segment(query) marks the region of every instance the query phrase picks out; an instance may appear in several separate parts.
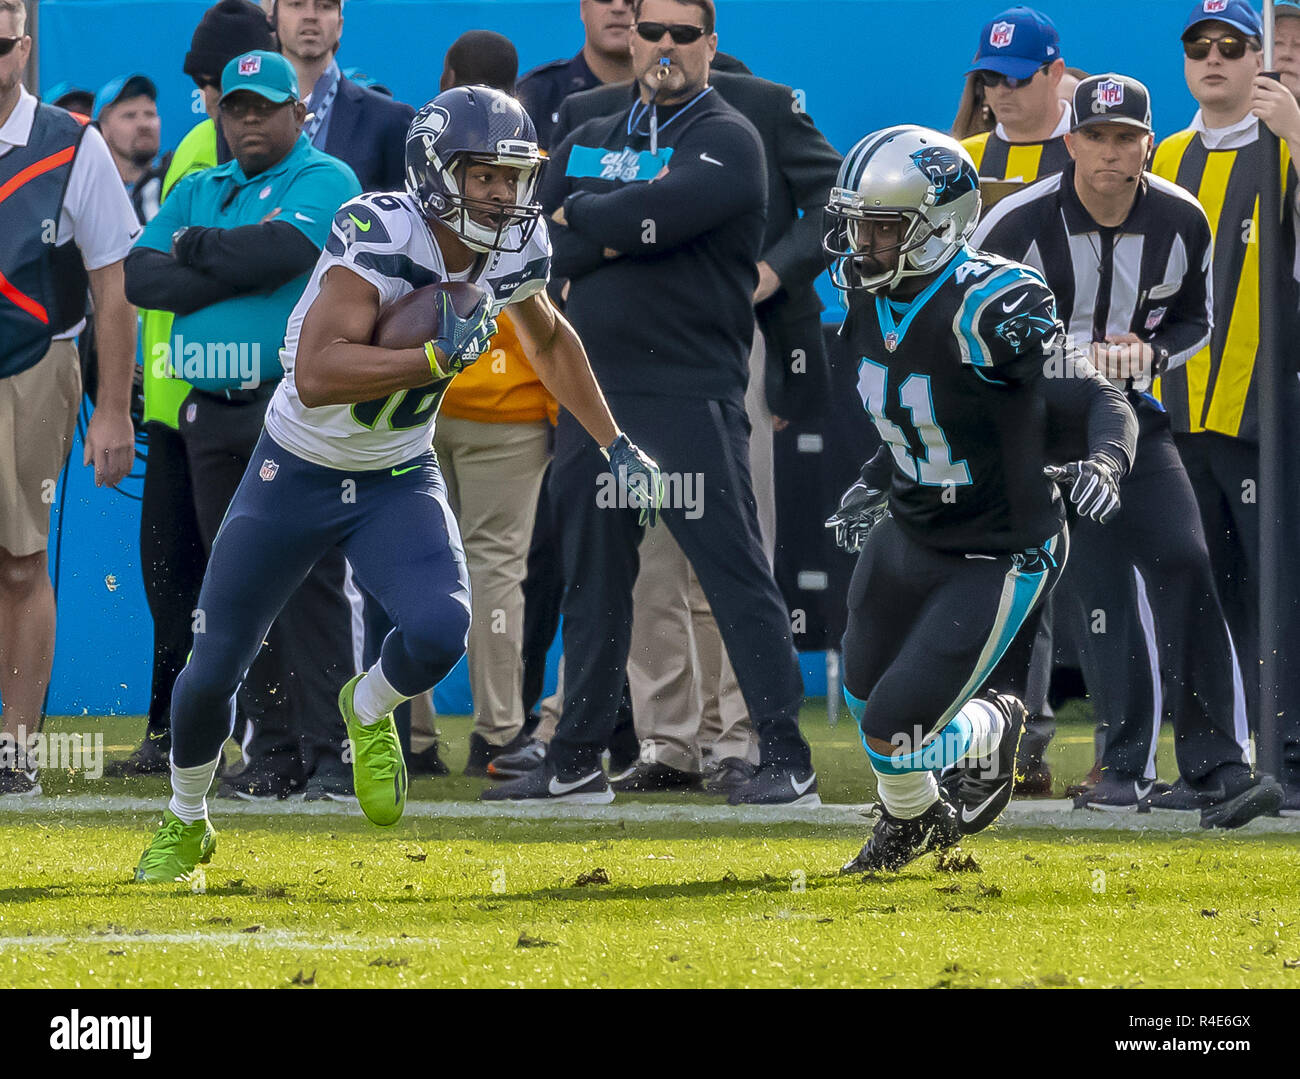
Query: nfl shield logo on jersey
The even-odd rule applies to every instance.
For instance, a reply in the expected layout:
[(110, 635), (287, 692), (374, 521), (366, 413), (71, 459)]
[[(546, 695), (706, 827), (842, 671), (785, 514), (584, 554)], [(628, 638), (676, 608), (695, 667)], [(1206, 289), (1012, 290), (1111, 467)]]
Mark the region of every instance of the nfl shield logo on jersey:
[(1015, 29), (1015, 25), (1004, 21), (993, 24), (990, 35), (990, 45), (995, 48), (1005, 48), (1011, 44)]
[(1124, 103), (1124, 87), (1122, 83), (1111, 80), (1102, 81), (1097, 87), (1096, 92), (1097, 104), (1104, 108), (1114, 108)]
[(899, 343), (899, 336), (897, 332), (890, 331), (885, 337), (884, 343), (887, 349), (891, 353), (895, 351)]
[(248, 76), (256, 74), (260, 72), (261, 57), (254, 55), (249, 55), (241, 58), (239, 62), (238, 73), (241, 76)]
[(270, 459), (266, 459), (262, 464), (259, 473), (260, 478), (265, 482), (269, 482), (273, 480), (278, 471), (278, 463)]

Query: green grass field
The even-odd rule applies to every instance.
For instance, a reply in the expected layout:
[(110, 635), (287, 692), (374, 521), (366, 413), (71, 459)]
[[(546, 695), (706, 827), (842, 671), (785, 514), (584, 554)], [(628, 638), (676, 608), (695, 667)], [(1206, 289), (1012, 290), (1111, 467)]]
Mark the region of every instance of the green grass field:
[[(200, 893), (181, 885), (141, 887), (127, 883), (157, 811), (94, 812), (79, 796), (71, 813), (55, 798), (22, 813), (0, 802), (0, 985), (20, 987), (709, 986), (1300, 986), (1300, 835), (1270, 826), (1228, 835), (1176, 830), (1134, 831), (1004, 826), (965, 845), (973, 863), (943, 869), (933, 855), (889, 878), (839, 879), (834, 870), (858, 849), (871, 823), (844, 813), (831, 822), (738, 823), (711, 809), (706, 820), (555, 820), (413, 816), (385, 831), (346, 811), (310, 814), (235, 812), (216, 800), (211, 811), (221, 841)], [(859, 803), (871, 797), (869, 773), (850, 725), (827, 726), (824, 709), (808, 708), (803, 726), (814, 744), (824, 800)], [(132, 795), (163, 802), (163, 781), (109, 782), (46, 774), (46, 791), (69, 795)], [(1092, 762), (1089, 727), (1066, 722), (1052, 754), (1060, 782), (1080, 777)], [(470, 802), (482, 783), (459, 777), (413, 784), (413, 798)], [(134, 743), (141, 721), (106, 720), (101, 727), (118, 755)], [(467, 720), (443, 718), (452, 766), (463, 760)], [(51, 724), (86, 732), (99, 722), (80, 717)], [(721, 800), (686, 797), (675, 801), (712, 806)]]

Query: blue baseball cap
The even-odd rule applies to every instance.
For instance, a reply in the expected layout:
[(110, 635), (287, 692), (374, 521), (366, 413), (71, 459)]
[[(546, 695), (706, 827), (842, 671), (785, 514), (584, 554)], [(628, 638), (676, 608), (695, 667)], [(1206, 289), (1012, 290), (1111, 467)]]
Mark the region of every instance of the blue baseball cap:
[(1030, 77), (1041, 67), (1061, 57), (1059, 35), (1052, 21), (1045, 15), (1029, 7), (1019, 6), (1000, 13), (984, 26), (975, 60), (966, 73), (988, 70), (1018, 79)]
[(99, 120), (104, 109), (122, 100), (145, 95), (156, 102), (157, 98), (157, 90), (155, 84), (145, 76), (138, 73), (116, 77), (103, 85), (94, 96), (91, 116), (93, 120)]
[(1221, 22), (1249, 36), (1262, 38), (1262, 24), (1260, 16), (1246, 0), (1201, 0), (1190, 15), (1182, 36), (1184, 39), (1198, 26), (1209, 21)]
[(295, 72), (290, 62), (278, 53), (262, 50), (255, 50), (235, 57), (226, 64), (221, 76), (222, 102), (233, 93), (244, 91), (254, 93), (276, 104), (299, 99), (299, 90)]
[[(93, 108), (94, 92), (80, 87), (69, 80), (63, 80), (48, 88), (42, 96), (42, 100), (52, 105), (89, 115)], [(85, 106), (71, 109), (70, 105)]]

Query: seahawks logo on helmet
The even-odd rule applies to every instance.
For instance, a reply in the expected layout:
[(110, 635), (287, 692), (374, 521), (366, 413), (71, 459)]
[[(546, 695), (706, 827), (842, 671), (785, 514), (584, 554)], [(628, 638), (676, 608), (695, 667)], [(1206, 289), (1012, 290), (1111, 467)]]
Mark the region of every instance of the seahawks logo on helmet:
[(928, 146), (911, 154), (911, 160), (919, 171), (926, 176), (935, 192), (937, 205), (943, 205), (978, 187), (978, 179), (967, 163), (958, 155), (946, 147), (938, 146)]

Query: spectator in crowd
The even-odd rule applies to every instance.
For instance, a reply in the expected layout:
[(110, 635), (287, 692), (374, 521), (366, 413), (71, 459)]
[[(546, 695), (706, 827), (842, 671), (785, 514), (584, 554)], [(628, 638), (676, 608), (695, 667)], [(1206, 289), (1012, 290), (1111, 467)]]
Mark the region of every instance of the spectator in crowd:
[[(1187, 188), (1204, 205), (1214, 233), (1214, 333), (1208, 345), (1160, 381), (1160, 397), (1171, 418), (1175, 440), (1197, 498), (1219, 592), (1244, 668), (1248, 711), (1253, 724), (1258, 722), (1259, 590), (1260, 508), (1257, 499), (1242, 496), (1258, 482), (1260, 464), (1255, 371), (1260, 334), (1257, 287), (1260, 178), (1270, 163), (1259, 137), (1261, 120), (1283, 140), (1292, 161), (1300, 150), (1300, 107), (1285, 86), (1262, 75), (1262, 28), (1258, 14), (1243, 0), (1202, 0), (1191, 13), (1182, 35), (1187, 86), (1200, 107), (1188, 128), (1165, 139), (1157, 149), (1152, 172)], [(1274, 582), (1287, 598), (1281, 655), (1283, 680), (1284, 781), (1288, 806), (1300, 804), (1300, 689), (1294, 659), (1300, 652), (1295, 606), (1294, 547), (1290, 547), (1287, 581)], [(1288, 414), (1300, 414), (1300, 402), (1287, 400)], [(1295, 395), (1295, 379), (1286, 379), (1283, 388)]]
[(997, 122), (986, 97), (984, 83), (978, 71), (966, 73), (958, 109), (951, 128), (953, 137), (964, 143), (976, 136), (992, 133)]
[(284, 55), (293, 65), (299, 85), (308, 91), (303, 100), (310, 112), (303, 131), (311, 144), (351, 166), (364, 190), (389, 191), (403, 188), (405, 135), (415, 112), (412, 107), (359, 85), (343, 76), (336, 59), (344, 22), (342, 0), (277, 0), (272, 9), (272, 25)]
[[(555, 404), (526, 359), (507, 310), (497, 316), (498, 332), (481, 360), (460, 373), (443, 396), (433, 442), (453, 510), (459, 523), (471, 582), (472, 616), (468, 644), (469, 675), (475, 716), (465, 774), (486, 777), (488, 764), (496, 757), (523, 747), (522, 686), (523, 582), (539, 490), (548, 459), (548, 445)], [(461, 35), (446, 52), (440, 91), (460, 85), (486, 85), (513, 94), (519, 64), (513, 43), (499, 33), (477, 30)], [(437, 734), (424, 727), (424, 714), (412, 711), (412, 770), (422, 767)]]
[(160, 121), (157, 109), (157, 91), (153, 82), (144, 75), (135, 74), (113, 79), (102, 87), (95, 97), (92, 117), (109, 147), (119, 173), (142, 225), (153, 218), (160, 207), (162, 181), (170, 161), (170, 154), (161, 161), (157, 160), (160, 147)]
[(100, 392), (85, 435), (84, 463), (93, 467), (96, 486), (114, 486), (130, 472), (135, 446), (130, 404), (136, 345), (136, 316), (123, 291), (122, 263), (140, 229), (102, 136), (81, 118), (38, 102), (20, 81), (32, 49), (23, 0), (0, 0), (0, 187), (6, 195), (0, 202), (0, 271), (6, 284), (0, 299), (0, 696), (3, 700), (3, 737), (10, 749), (0, 770), (0, 793), (39, 793), (39, 777), (25, 766), (26, 739), (39, 730), (55, 645), (55, 599), (48, 571), (49, 491), (70, 453), (81, 396), (80, 369), (74, 340), (86, 311), (87, 286), (102, 323)]
[[(1081, 655), (1085, 680), (1104, 739), (1099, 782), (1076, 799), (1076, 806), (1103, 809), (1200, 808), (1208, 826), (1235, 827), (1280, 805), (1283, 789), (1270, 777), (1253, 775), (1248, 762), (1247, 722), (1240, 668), (1218, 597), (1194, 494), (1173, 442), (1168, 415), (1148, 392), (1153, 378), (1180, 367), (1209, 342), (1211, 333), (1211, 233), (1203, 208), (1181, 187), (1144, 172), (1153, 143), (1149, 94), (1140, 81), (1107, 73), (1083, 80), (1076, 89), (1067, 144), (1073, 161), (1064, 171), (1005, 199), (981, 222), (972, 238), (972, 246), (1032, 265), (1043, 274), (1058, 303), (1057, 313), (1076, 345), (1089, 345), (1094, 367), (1123, 386), (1139, 420), (1138, 454), (1121, 485), (1121, 510), (1105, 527), (1082, 517), (1073, 526), (1071, 557), (1064, 574), (1075, 579), (1068, 608), (1078, 623), (1092, 626)], [(1162, 715), (1172, 720), (1181, 779), (1176, 789), (1156, 782), (1156, 751)]]
[[(178, 430), (180, 409), (192, 387), (161, 361), (171, 347), (172, 311), (142, 310), (143, 424), (148, 443), (140, 523), (140, 554), (145, 593), (154, 627), (150, 695), (146, 730), (140, 745), (126, 758), (106, 763), (106, 775), (167, 774), (169, 770), (171, 698), (175, 680), (190, 650), (194, 613), (207, 560), (196, 514), (187, 454)], [(220, 0), (201, 16), (183, 63), (183, 71), (194, 80), (196, 99), (208, 117), (192, 127), (172, 154), (159, 193), (164, 200), (183, 177), (229, 160), (229, 147), (219, 133), (217, 105), (221, 70), (237, 55), (259, 49), (273, 49), (274, 42), (264, 13), (249, 0)], [(243, 745), (244, 707), (241, 693), (239, 741)]]
[[(584, 123), (562, 143), (543, 185), (542, 202), (555, 223), (556, 273), (572, 280), (567, 313), (583, 340), (614, 414), (633, 418), (673, 485), (663, 516), (697, 573), (713, 607), (761, 743), (761, 769), (729, 797), (734, 803), (816, 803), (816, 775), (796, 721), (803, 689), (786, 611), (762, 548), (748, 467), (748, 433), (743, 402), (754, 332), (754, 293), (758, 287), (767, 193), (762, 146), (754, 127), (709, 86), (709, 63), (717, 48), (713, 0), (639, 0), (631, 53), (641, 93), (630, 109)], [(563, 514), (565, 708), (543, 767), (482, 794), (489, 800), (532, 800), (608, 789), (598, 760), (613, 727), (627, 661), (640, 527), (636, 516), (599, 495), (603, 457), (569, 414), (561, 413), (552, 483)], [(700, 513), (685, 511), (684, 478), (697, 479)]]
[[(269, 399), (282, 372), (278, 358), (286, 321), (306, 284), (339, 205), (360, 191), (348, 166), (312, 147), (301, 132), (306, 109), (299, 100), (292, 66), (276, 53), (256, 51), (232, 59), (222, 74), (221, 123), (235, 156), (231, 162), (186, 177), (165, 204), (127, 260), (127, 292), (139, 303), (176, 313), (171, 358), (194, 386), (181, 409), (180, 432), (187, 451), (200, 530), (209, 552), (230, 499), (250, 461)], [(250, 798), (283, 797), (302, 784), (309, 798), (351, 798), (351, 767), (343, 759), (343, 728), (328, 707), (356, 668), (348, 609), (340, 594), (343, 560), (336, 550), (315, 566), (274, 625), (250, 672), (251, 700), (245, 700), (253, 725), (248, 768), (222, 785), (227, 794)]]
[(982, 179), (1030, 181), (1061, 170), (1069, 160), (1063, 141), (1070, 124), (1069, 104), (1060, 97), (1059, 87), (1066, 72), (1058, 32), (1050, 19), (1039, 11), (1023, 6), (1009, 9), (994, 17), (982, 30), (976, 57), (969, 71), (981, 84), (985, 103), (997, 120), (993, 131), (968, 137), (961, 143), (970, 154)]
[(1275, 26), (1274, 31), (1274, 64), (1281, 78), (1282, 84), (1300, 99), (1300, 0), (1275, 0), (1274, 5)]
[(47, 90), (43, 99), (49, 104), (89, 118), (93, 110), (94, 92), (77, 87), (70, 81), (64, 80)]
[[(818, 131), (794, 89), (750, 74), (712, 71), (709, 80), (715, 92), (754, 124), (762, 140), (766, 163), (768, 214), (754, 297), (757, 326), (750, 357), (745, 406), (751, 430), (749, 459), (764, 551), (770, 566), (774, 560), (776, 532), (773, 430), (817, 413), (823, 402), (827, 377), (818, 298), (813, 283), (824, 267), (821, 247), (822, 213), (841, 158)], [(637, 734), (642, 744), (641, 760), (635, 772), (614, 784), (616, 790), (652, 790), (694, 786), (699, 780), (706, 733), (717, 739), (709, 788), (727, 793), (752, 775), (759, 749), (712, 613), (686, 558), (668, 530), (648, 531), (640, 546), (640, 569), (634, 594), (635, 617), (628, 666)], [(561, 140), (587, 119), (623, 111), (637, 95), (634, 87), (610, 86), (575, 94), (563, 102), (554, 135)]]

